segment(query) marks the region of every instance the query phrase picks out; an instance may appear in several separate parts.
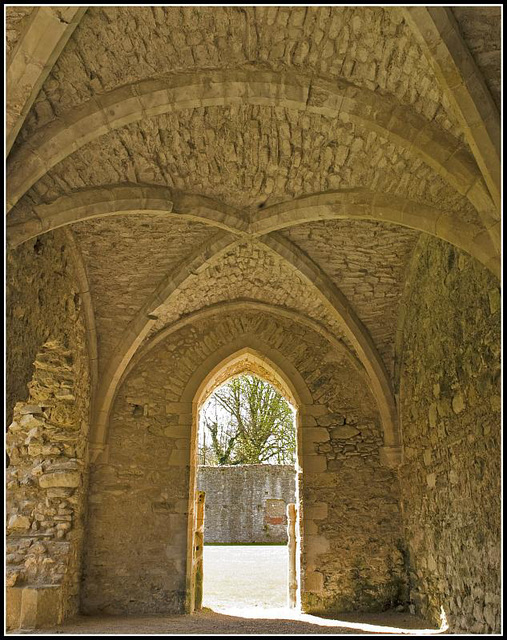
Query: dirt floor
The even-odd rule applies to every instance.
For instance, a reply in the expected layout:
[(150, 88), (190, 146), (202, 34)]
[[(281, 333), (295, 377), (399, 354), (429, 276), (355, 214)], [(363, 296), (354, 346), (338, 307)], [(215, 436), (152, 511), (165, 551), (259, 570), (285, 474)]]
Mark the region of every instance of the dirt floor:
[(59, 627), (45, 630), (12, 632), (11, 634), (109, 635), (295, 635), (318, 634), (368, 634), (377, 633), (427, 635), (441, 632), (423, 620), (402, 612), (388, 612), (377, 614), (343, 614), (336, 620), (301, 614), (286, 608), (287, 588), (287, 546), (222, 546), (206, 545), (204, 549), (204, 610), (191, 616), (80, 616)]
[[(295, 635), (318, 634), (369, 634), (378, 633), (420, 635), (440, 633), (422, 620), (410, 615), (396, 612), (387, 612), (380, 614), (362, 614), (341, 616), (340, 621), (302, 615), (298, 619), (296, 614), (273, 610), (257, 611), (256, 618), (237, 615), (227, 615), (206, 609), (191, 616), (135, 616), (131, 617), (109, 616), (92, 617), (80, 616), (59, 627), (43, 630), (30, 630), (13, 632), (8, 635), (28, 634), (51, 635), (55, 634), (68, 635), (80, 634), (87, 635), (193, 635)], [(273, 616), (286, 616), (279, 619)], [(267, 617), (260, 617), (262, 612)]]

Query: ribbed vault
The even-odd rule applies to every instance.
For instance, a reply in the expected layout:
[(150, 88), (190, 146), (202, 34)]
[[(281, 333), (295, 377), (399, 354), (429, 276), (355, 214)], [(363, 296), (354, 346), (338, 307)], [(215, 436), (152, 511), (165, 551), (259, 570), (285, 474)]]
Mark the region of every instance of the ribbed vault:
[[(411, 254), (421, 233), (436, 236), (466, 252), (499, 274), (499, 218), (494, 166), (483, 162), (488, 143), (463, 110), (481, 101), (473, 86), (466, 95), (441, 73), (442, 60), (420, 34), (421, 25), (463, 27), (473, 73), (489, 73), (476, 44), (479, 27), (466, 12), (406, 11), (397, 8), (191, 7), (93, 7), (64, 15), (44, 7), (32, 12), (11, 9), (9, 20), (10, 87), (31, 72), (22, 60), (44, 60), (44, 70), (10, 96), (14, 140), (8, 162), (8, 242), (14, 247), (64, 226), (82, 258), (93, 312), (88, 314), (97, 337), (99, 382), (94, 415), (105, 426), (117, 384), (140, 346), (185, 316), (218, 304), (248, 300), (299, 314), (325, 328), (355, 356), (385, 404), (384, 420), (395, 433), (396, 413), (392, 390), (394, 346), (400, 302)], [(44, 28), (48, 31), (47, 49), (27, 51), (31, 31)], [(453, 34), (441, 33), (458, 68), (461, 60), (450, 44)]]
[(76, 613), (192, 613), (198, 592), (194, 529), (197, 403), (219, 382), (246, 369), (273, 381), (297, 406), (298, 449), (300, 600), (305, 611), (384, 610), (400, 602), (437, 623), (443, 607), (455, 632), (478, 633), (500, 630), (499, 568), (500, 318), (501, 217), (500, 124), (500, 10), (496, 7), (155, 6), (7, 7), (6, 200), (8, 287), (8, 435), (9, 475), (8, 554), (9, 628), (61, 620)]

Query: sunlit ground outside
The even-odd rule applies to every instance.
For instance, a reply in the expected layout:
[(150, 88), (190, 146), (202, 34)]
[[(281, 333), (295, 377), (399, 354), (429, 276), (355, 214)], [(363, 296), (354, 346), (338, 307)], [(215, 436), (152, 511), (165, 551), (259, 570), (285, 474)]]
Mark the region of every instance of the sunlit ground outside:
[(375, 614), (344, 614), (337, 619), (332, 619), (300, 613), (287, 607), (287, 586), (288, 554), (286, 545), (204, 545), (204, 563), (203, 606), (225, 615), (246, 619), (275, 619), (296, 620), (325, 628), (338, 627), (354, 632), (381, 633), (411, 635), (432, 635), (445, 633), (448, 627), (443, 610), (440, 628), (436, 629), (419, 619), (409, 615), (390, 612)]
[(287, 590), (288, 554), (287, 545), (204, 545), (204, 565), (203, 606), (219, 611), (226, 607), (281, 608), (287, 605)]

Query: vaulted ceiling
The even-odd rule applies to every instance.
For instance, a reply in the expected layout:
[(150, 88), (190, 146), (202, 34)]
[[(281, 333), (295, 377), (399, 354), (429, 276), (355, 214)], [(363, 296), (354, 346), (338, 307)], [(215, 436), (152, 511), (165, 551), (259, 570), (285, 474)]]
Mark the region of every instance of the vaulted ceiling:
[(7, 13), (8, 241), (14, 246), (61, 226), (70, 231), (84, 263), (95, 318), (100, 378), (99, 404), (107, 400), (136, 350), (164, 327), (201, 308), (235, 300), (250, 300), (297, 312), (336, 336), (387, 393), (393, 384), (394, 348), (400, 305), (414, 249), (421, 234), (432, 234), (465, 250), (498, 275), (499, 267), (499, 175), (500, 9), (496, 7), (439, 8), (411, 7), (91, 7), (9, 7)]

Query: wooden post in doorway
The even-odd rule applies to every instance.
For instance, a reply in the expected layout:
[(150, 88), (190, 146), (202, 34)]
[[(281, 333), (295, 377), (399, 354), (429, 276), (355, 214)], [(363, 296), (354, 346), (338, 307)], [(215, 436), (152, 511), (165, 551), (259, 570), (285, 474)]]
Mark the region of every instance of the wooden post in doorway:
[(195, 534), (194, 553), (195, 581), (195, 605), (194, 610), (198, 611), (202, 609), (203, 589), (203, 556), (204, 534), (205, 492), (199, 491), (197, 493), (196, 526)]
[(287, 519), (288, 549), (288, 604), (289, 608), (295, 608), (297, 604), (297, 583), (296, 560), (296, 521), (297, 511), (295, 503), (291, 503), (287, 505)]

